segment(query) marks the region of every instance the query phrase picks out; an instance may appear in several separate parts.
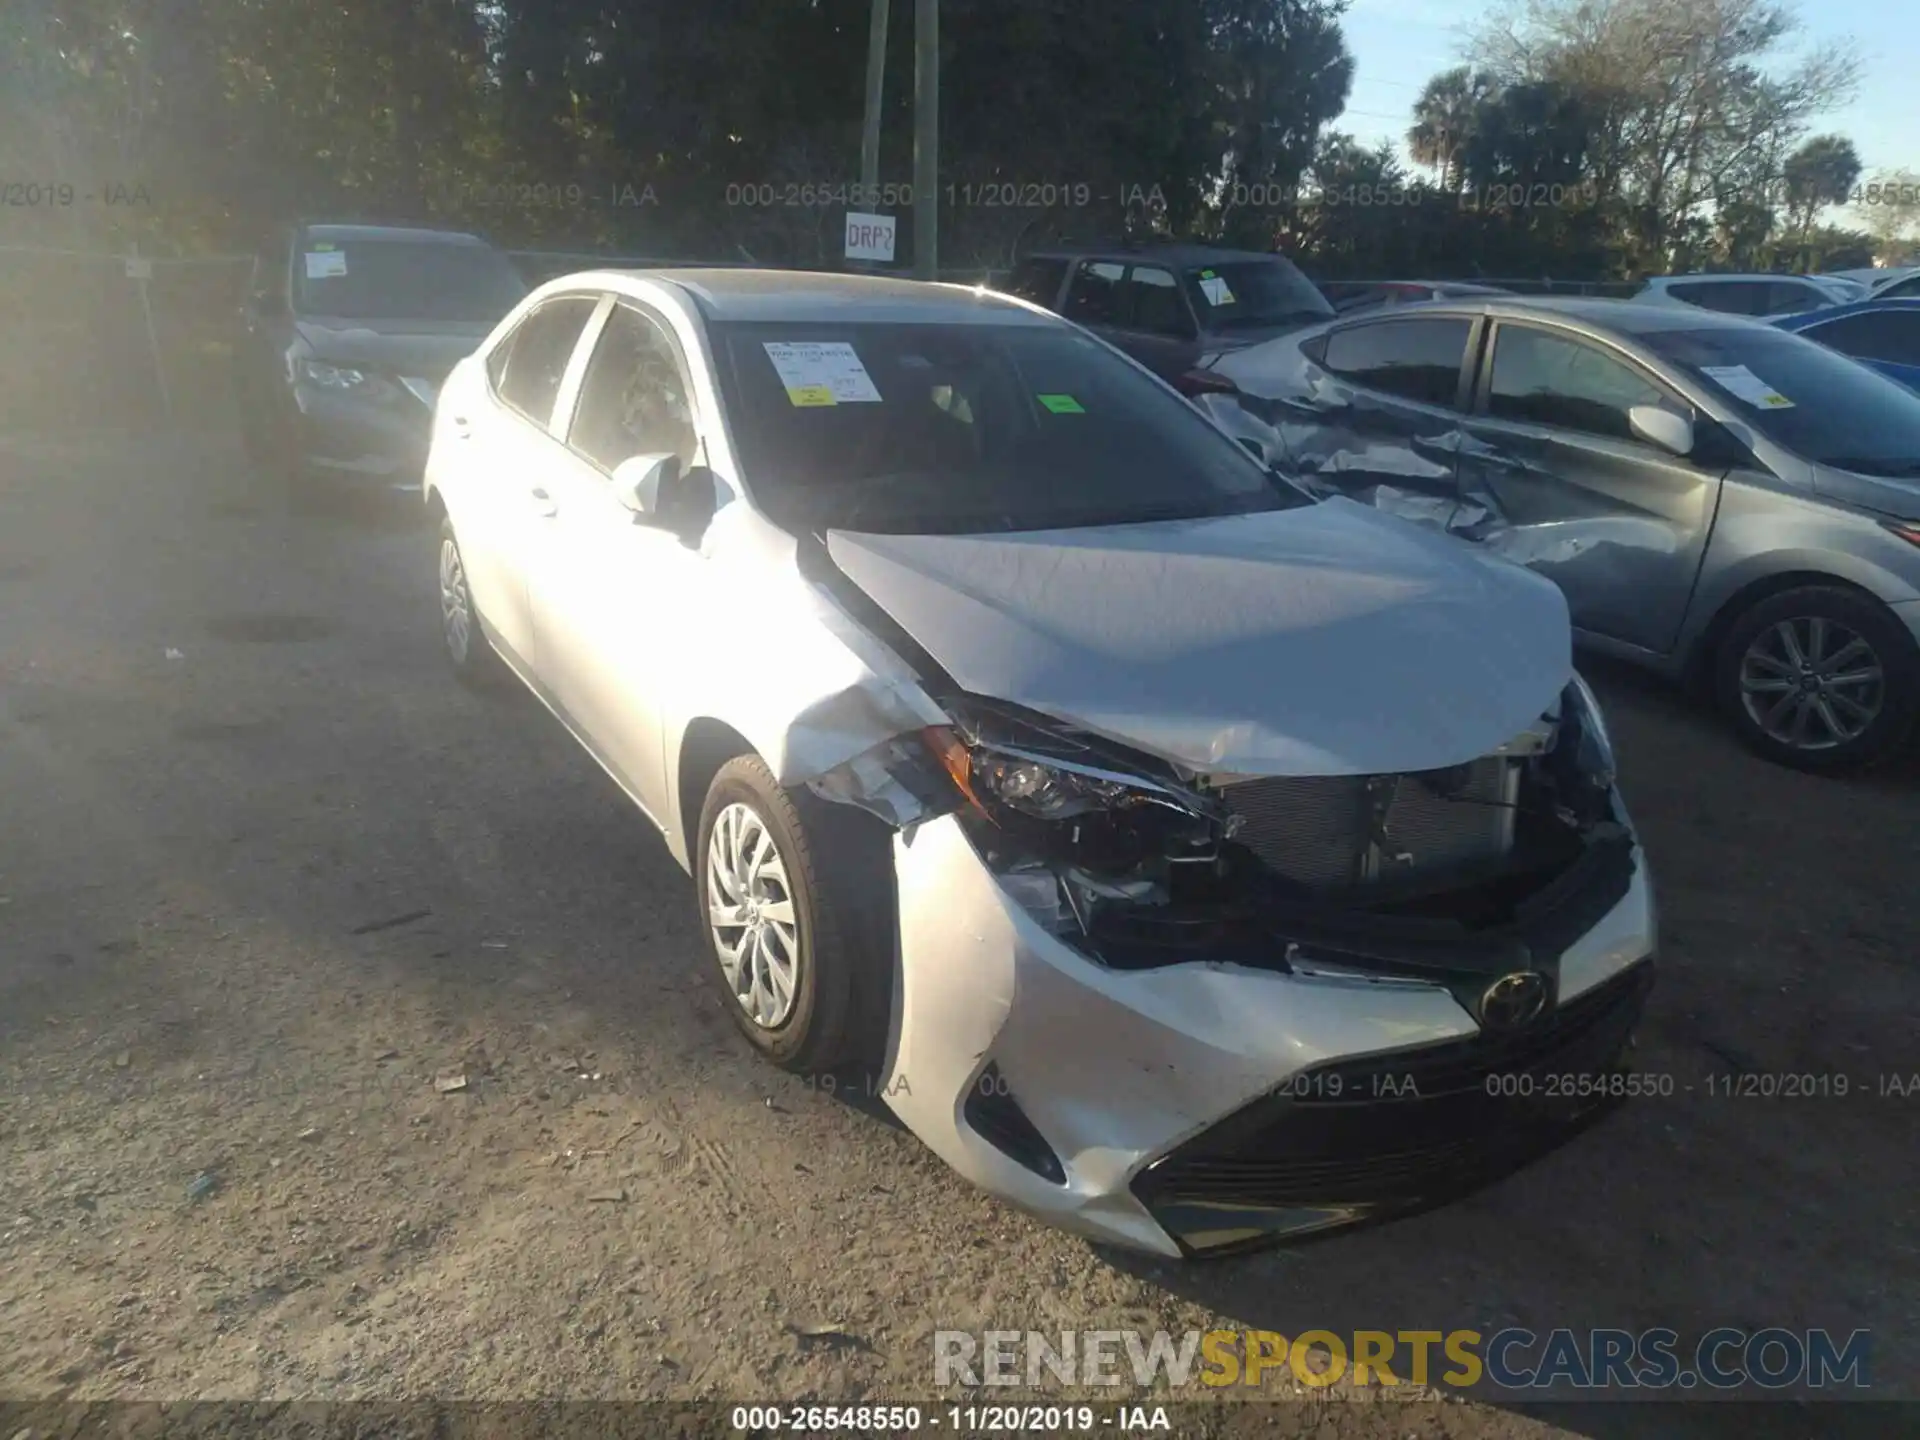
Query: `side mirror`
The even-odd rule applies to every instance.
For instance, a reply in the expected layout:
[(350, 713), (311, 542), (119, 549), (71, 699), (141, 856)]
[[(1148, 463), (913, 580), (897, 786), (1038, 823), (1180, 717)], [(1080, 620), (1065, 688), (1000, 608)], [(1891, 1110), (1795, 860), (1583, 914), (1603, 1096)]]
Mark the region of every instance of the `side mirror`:
[(712, 472), (704, 466), (685, 467), (676, 454), (646, 454), (626, 459), (613, 471), (611, 480), (617, 500), (634, 514), (636, 521), (670, 531), (691, 546), (705, 533), (717, 508), (717, 487)]
[(1637, 438), (1682, 458), (1690, 456), (1694, 449), (1694, 427), (1690, 420), (1660, 406), (1641, 405), (1630, 408), (1628, 416), (1631, 433)]

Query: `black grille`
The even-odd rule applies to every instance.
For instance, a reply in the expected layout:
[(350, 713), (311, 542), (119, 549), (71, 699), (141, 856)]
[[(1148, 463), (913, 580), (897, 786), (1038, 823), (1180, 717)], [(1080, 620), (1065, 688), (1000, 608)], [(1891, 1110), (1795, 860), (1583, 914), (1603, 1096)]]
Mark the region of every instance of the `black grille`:
[(1141, 1173), (1132, 1185), (1136, 1195), (1184, 1245), (1209, 1249), (1209, 1236), (1287, 1230), (1299, 1216), (1338, 1216), (1299, 1225), (1315, 1229), (1420, 1208), (1477, 1188), (1546, 1151), (1612, 1107), (1606, 1094), (1581, 1094), (1558, 1077), (1612, 1074), (1652, 984), (1652, 964), (1643, 962), (1512, 1036), (1480, 1038), (1319, 1066), (1204, 1132)]

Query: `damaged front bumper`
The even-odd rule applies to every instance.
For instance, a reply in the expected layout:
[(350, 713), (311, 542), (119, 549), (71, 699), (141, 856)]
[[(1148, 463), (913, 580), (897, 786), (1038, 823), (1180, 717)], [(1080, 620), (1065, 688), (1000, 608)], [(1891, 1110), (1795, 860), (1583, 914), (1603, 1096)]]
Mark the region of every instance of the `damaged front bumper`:
[[(1045, 1219), (1101, 1241), (1167, 1256), (1213, 1254), (1424, 1208), (1491, 1180), (1561, 1142), (1609, 1109), (1622, 1056), (1650, 985), (1656, 918), (1644, 860), (1610, 779), (1551, 869), (1490, 908), (1436, 906), (1429, 895), (1381, 905), (1382, 877), (1368, 879), (1373, 905), (1349, 904), (1343, 892), (1228, 880), (1229, 900), (1143, 903), (1126, 883), (1100, 883), (1074, 866), (1012, 863), (968, 807), (937, 812), (930, 787), (901, 750), (814, 788), (874, 811), (899, 827), (892, 843), (899, 934), (891, 1032), (881, 1090), (899, 1117), (964, 1177)], [(1497, 987), (1522, 975), (1539, 989), (1537, 1014), (1494, 1009)]]

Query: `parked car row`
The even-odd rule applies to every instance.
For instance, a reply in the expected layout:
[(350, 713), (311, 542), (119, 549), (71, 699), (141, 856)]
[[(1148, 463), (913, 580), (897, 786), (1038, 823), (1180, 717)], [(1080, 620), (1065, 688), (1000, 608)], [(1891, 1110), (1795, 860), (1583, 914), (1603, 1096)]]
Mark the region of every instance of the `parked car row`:
[[(709, 976), (741, 1032), (774, 1063), (811, 1072), (856, 1063), (902, 1121), (966, 1177), (1042, 1216), (1102, 1240), (1170, 1256), (1210, 1255), (1429, 1206), (1524, 1164), (1604, 1115), (1653, 975), (1652, 893), (1597, 702), (1574, 670), (1574, 642), (1709, 685), (1750, 745), (1784, 763), (1821, 772), (1866, 765), (1903, 745), (1920, 713), (1920, 395), (1802, 334), (1689, 305), (1530, 298), (1417, 280), (1329, 299), (1281, 256), (1184, 247), (1065, 249), (1029, 257), (1010, 282), (1015, 292), (750, 269), (580, 272), (519, 293), (467, 237), (310, 226), (291, 233), (255, 312), (253, 444), (268, 461), (332, 461), (336, 474), (418, 484), (439, 525), (436, 575), (445, 655), (463, 681), (529, 688), (622, 788), (691, 877)], [(1597, 1079), (1551, 1092), (1489, 1077), (1548, 1073)]]

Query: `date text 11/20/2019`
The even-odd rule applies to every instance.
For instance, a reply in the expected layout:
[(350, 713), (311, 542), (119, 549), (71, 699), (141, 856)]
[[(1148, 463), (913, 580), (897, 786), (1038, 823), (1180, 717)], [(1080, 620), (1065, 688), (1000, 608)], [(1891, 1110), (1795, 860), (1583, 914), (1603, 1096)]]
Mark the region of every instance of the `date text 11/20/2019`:
[(734, 1406), (730, 1418), (733, 1431), (744, 1434), (911, 1433), (923, 1430), (953, 1434), (1014, 1432), (1042, 1434), (1123, 1431), (1167, 1432), (1172, 1429), (1165, 1407), (1145, 1405), (1106, 1406), (989, 1404), (924, 1407), (916, 1405), (858, 1405)]

